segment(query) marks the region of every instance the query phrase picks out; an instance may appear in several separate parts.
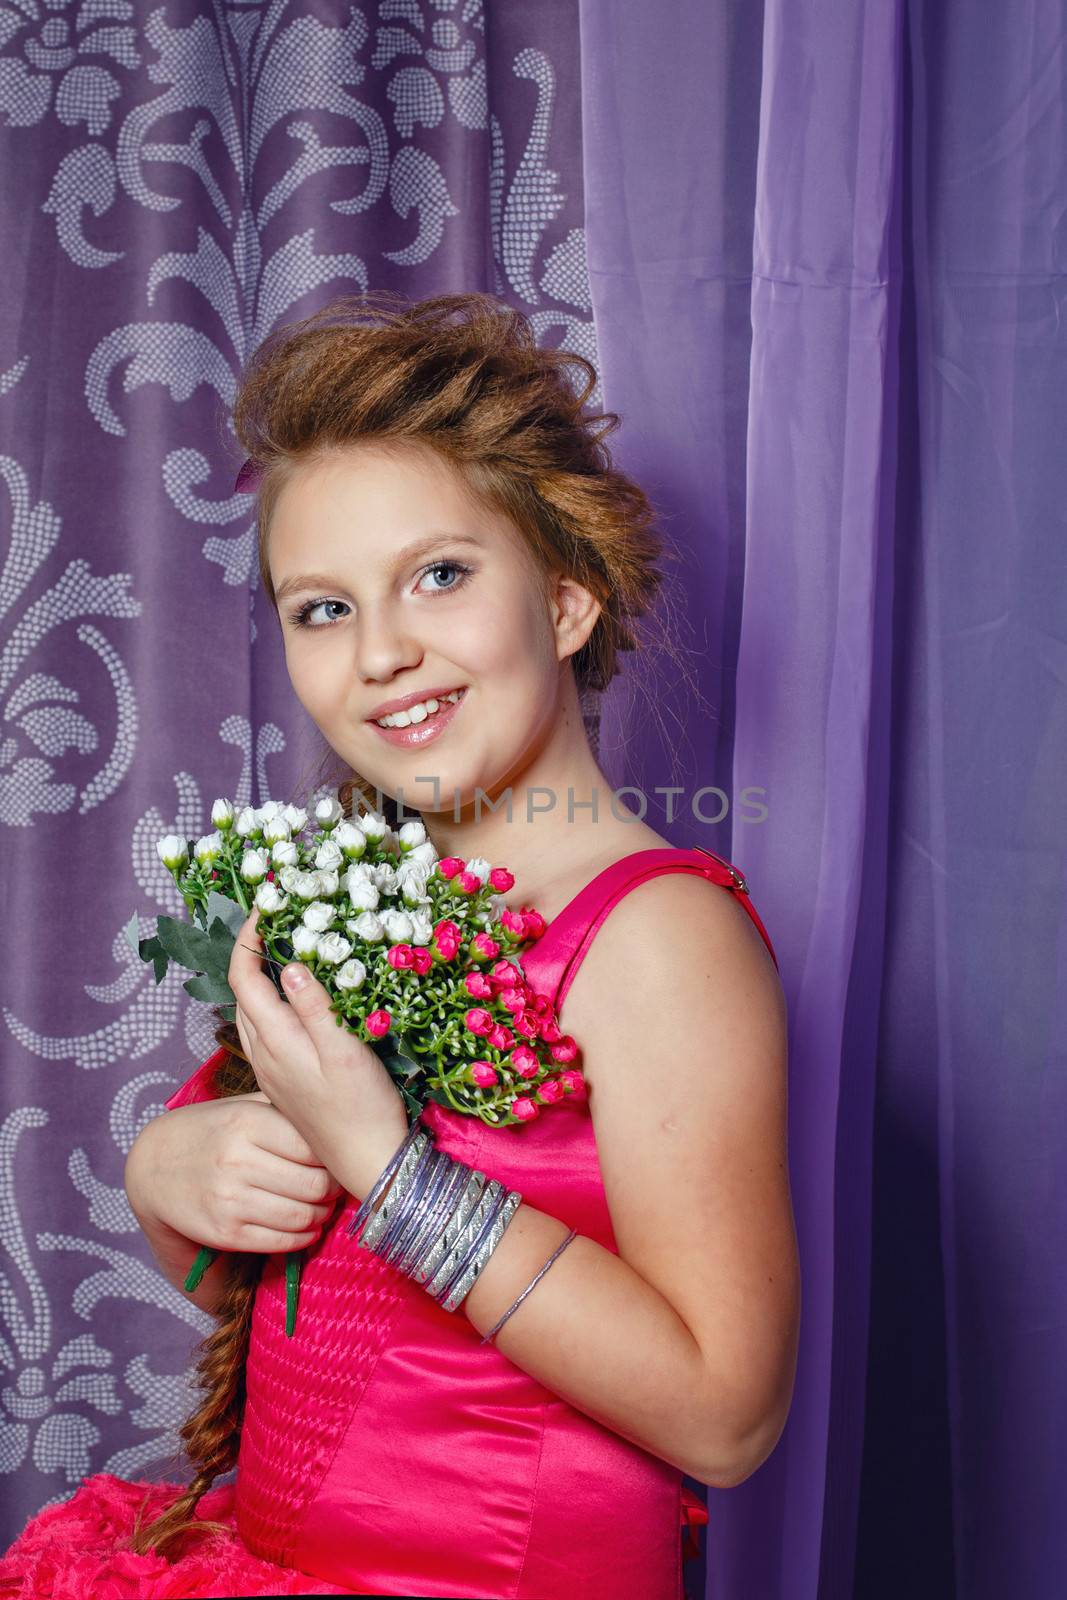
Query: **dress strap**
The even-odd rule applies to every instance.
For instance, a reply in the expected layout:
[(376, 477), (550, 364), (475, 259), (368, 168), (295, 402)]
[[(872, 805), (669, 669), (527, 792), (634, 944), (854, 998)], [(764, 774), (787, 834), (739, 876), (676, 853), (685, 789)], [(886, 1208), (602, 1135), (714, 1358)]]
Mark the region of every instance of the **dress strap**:
[(777, 969), (778, 963), (769, 935), (751, 901), (748, 885), (741, 872), (731, 863), (698, 845), (687, 849), (667, 847), (644, 850), (618, 860), (602, 872), (550, 923), (545, 937), (552, 936), (547, 968), (537, 986), (553, 994), (557, 1013), (597, 931), (617, 901), (643, 881), (670, 871), (698, 874), (731, 891), (742, 904), (760, 934)]

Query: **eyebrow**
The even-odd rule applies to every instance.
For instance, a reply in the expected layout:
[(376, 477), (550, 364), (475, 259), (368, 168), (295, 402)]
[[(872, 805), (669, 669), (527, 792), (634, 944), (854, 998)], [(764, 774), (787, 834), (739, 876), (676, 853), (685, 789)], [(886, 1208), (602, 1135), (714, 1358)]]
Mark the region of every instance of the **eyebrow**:
[[(429, 534), (407, 545), (390, 560), (387, 566), (388, 575), (392, 577), (410, 560), (445, 543), (481, 547), (482, 541), (470, 535), (458, 534), (447, 531)], [(325, 589), (345, 586), (334, 575), (320, 573), (307, 573), (290, 576), (275, 591), (275, 600), (279, 601), (294, 591), (307, 587)]]

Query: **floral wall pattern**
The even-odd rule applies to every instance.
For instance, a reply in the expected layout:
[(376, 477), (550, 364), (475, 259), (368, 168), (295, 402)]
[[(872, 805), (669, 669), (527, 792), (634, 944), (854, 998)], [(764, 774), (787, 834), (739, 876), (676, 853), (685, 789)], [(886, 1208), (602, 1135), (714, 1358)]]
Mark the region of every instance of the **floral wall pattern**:
[(521, 307), (543, 340), (596, 354), (584, 249), (576, 10), (571, 4), (484, 7), (480, 0), (404, 0), (308, 6), (285, 0), (172, 0), (152, 8), (120, 0), (3, 0), (0, 4), (0, 259), (6, 291), (0, 302), (0, 720), (0, 828), (5, 899), (0, 1154), (0, 1467), (5, 1546), (37, 1508), (66, 1497), (90, 1471), (164, 1475), (190, 1404), (186, 1365), (209, 1320), (167, 1284), (154, 1265), (121, 1185), (125, 1152), (177, 1083), (214, 1049), (209, 1016), (170, 975), (158, 988), (121, 931), (135, 910), (145, 937), (159, 912), (182, 910), (153, 844), (160, 833), (202, 834), (217, 793), (251, 805), (298, 785), (320, 745), (289, 688), (274, 617), (259, 587), (248, 499), (231, 491), (239, 456), (226, 418), (242, 363), (265, 334), (335, 295), (373, 286), (419, 295), (482, 287)]

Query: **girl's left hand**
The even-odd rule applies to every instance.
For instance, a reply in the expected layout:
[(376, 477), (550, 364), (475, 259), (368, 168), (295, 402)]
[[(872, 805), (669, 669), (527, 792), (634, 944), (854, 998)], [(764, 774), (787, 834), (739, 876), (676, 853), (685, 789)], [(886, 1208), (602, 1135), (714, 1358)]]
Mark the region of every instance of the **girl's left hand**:
[[(228, 969), (228, 979), (236, 1000), (236, 1022), (242, 1046), (269, 1101), (294, 1125), (321, 1162), (350, 1193), (362, 1200), (406, 1135), (410, 1125), (402, 1097), (376, 1053), (354, 1033), (338, 1022), (326, 990), (300, 962), (290, 962), (281, 979), (290, 1003), (283, 1001), (260, 964), (266, 952), (257, 929), (258, 907), (238, 932)], [(304, 980), (290, 988), (290, 974)]]

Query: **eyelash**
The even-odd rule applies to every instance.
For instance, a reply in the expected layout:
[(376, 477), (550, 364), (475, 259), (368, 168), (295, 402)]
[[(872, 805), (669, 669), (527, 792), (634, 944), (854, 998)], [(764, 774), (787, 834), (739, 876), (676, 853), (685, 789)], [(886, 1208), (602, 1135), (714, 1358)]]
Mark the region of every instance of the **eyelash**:
[[(458, 580), (448, 588), (428, 592), (440, 595), (453, 594), (463, 587), (471, 575), (473, 569), (461, 563), (447, 560), (439, 560), (422, 569), (419, 575), (420, 580), (428, 572), (434, 572), (443, 568), (452, 570), (459, 574)], [(333, 626), (332, 622), (316, 625), (308, 621), (311, 612), (320, 605), (329, 604), (346, 604), (332, 600), (330, 597), (319, 597), (305, 602), (290, 614), (290, 620), (296, 627), (305, 627), (315, 631), (320, 631), (325, 627)], [(344, 620), (336, 617), (333, 622)]]

